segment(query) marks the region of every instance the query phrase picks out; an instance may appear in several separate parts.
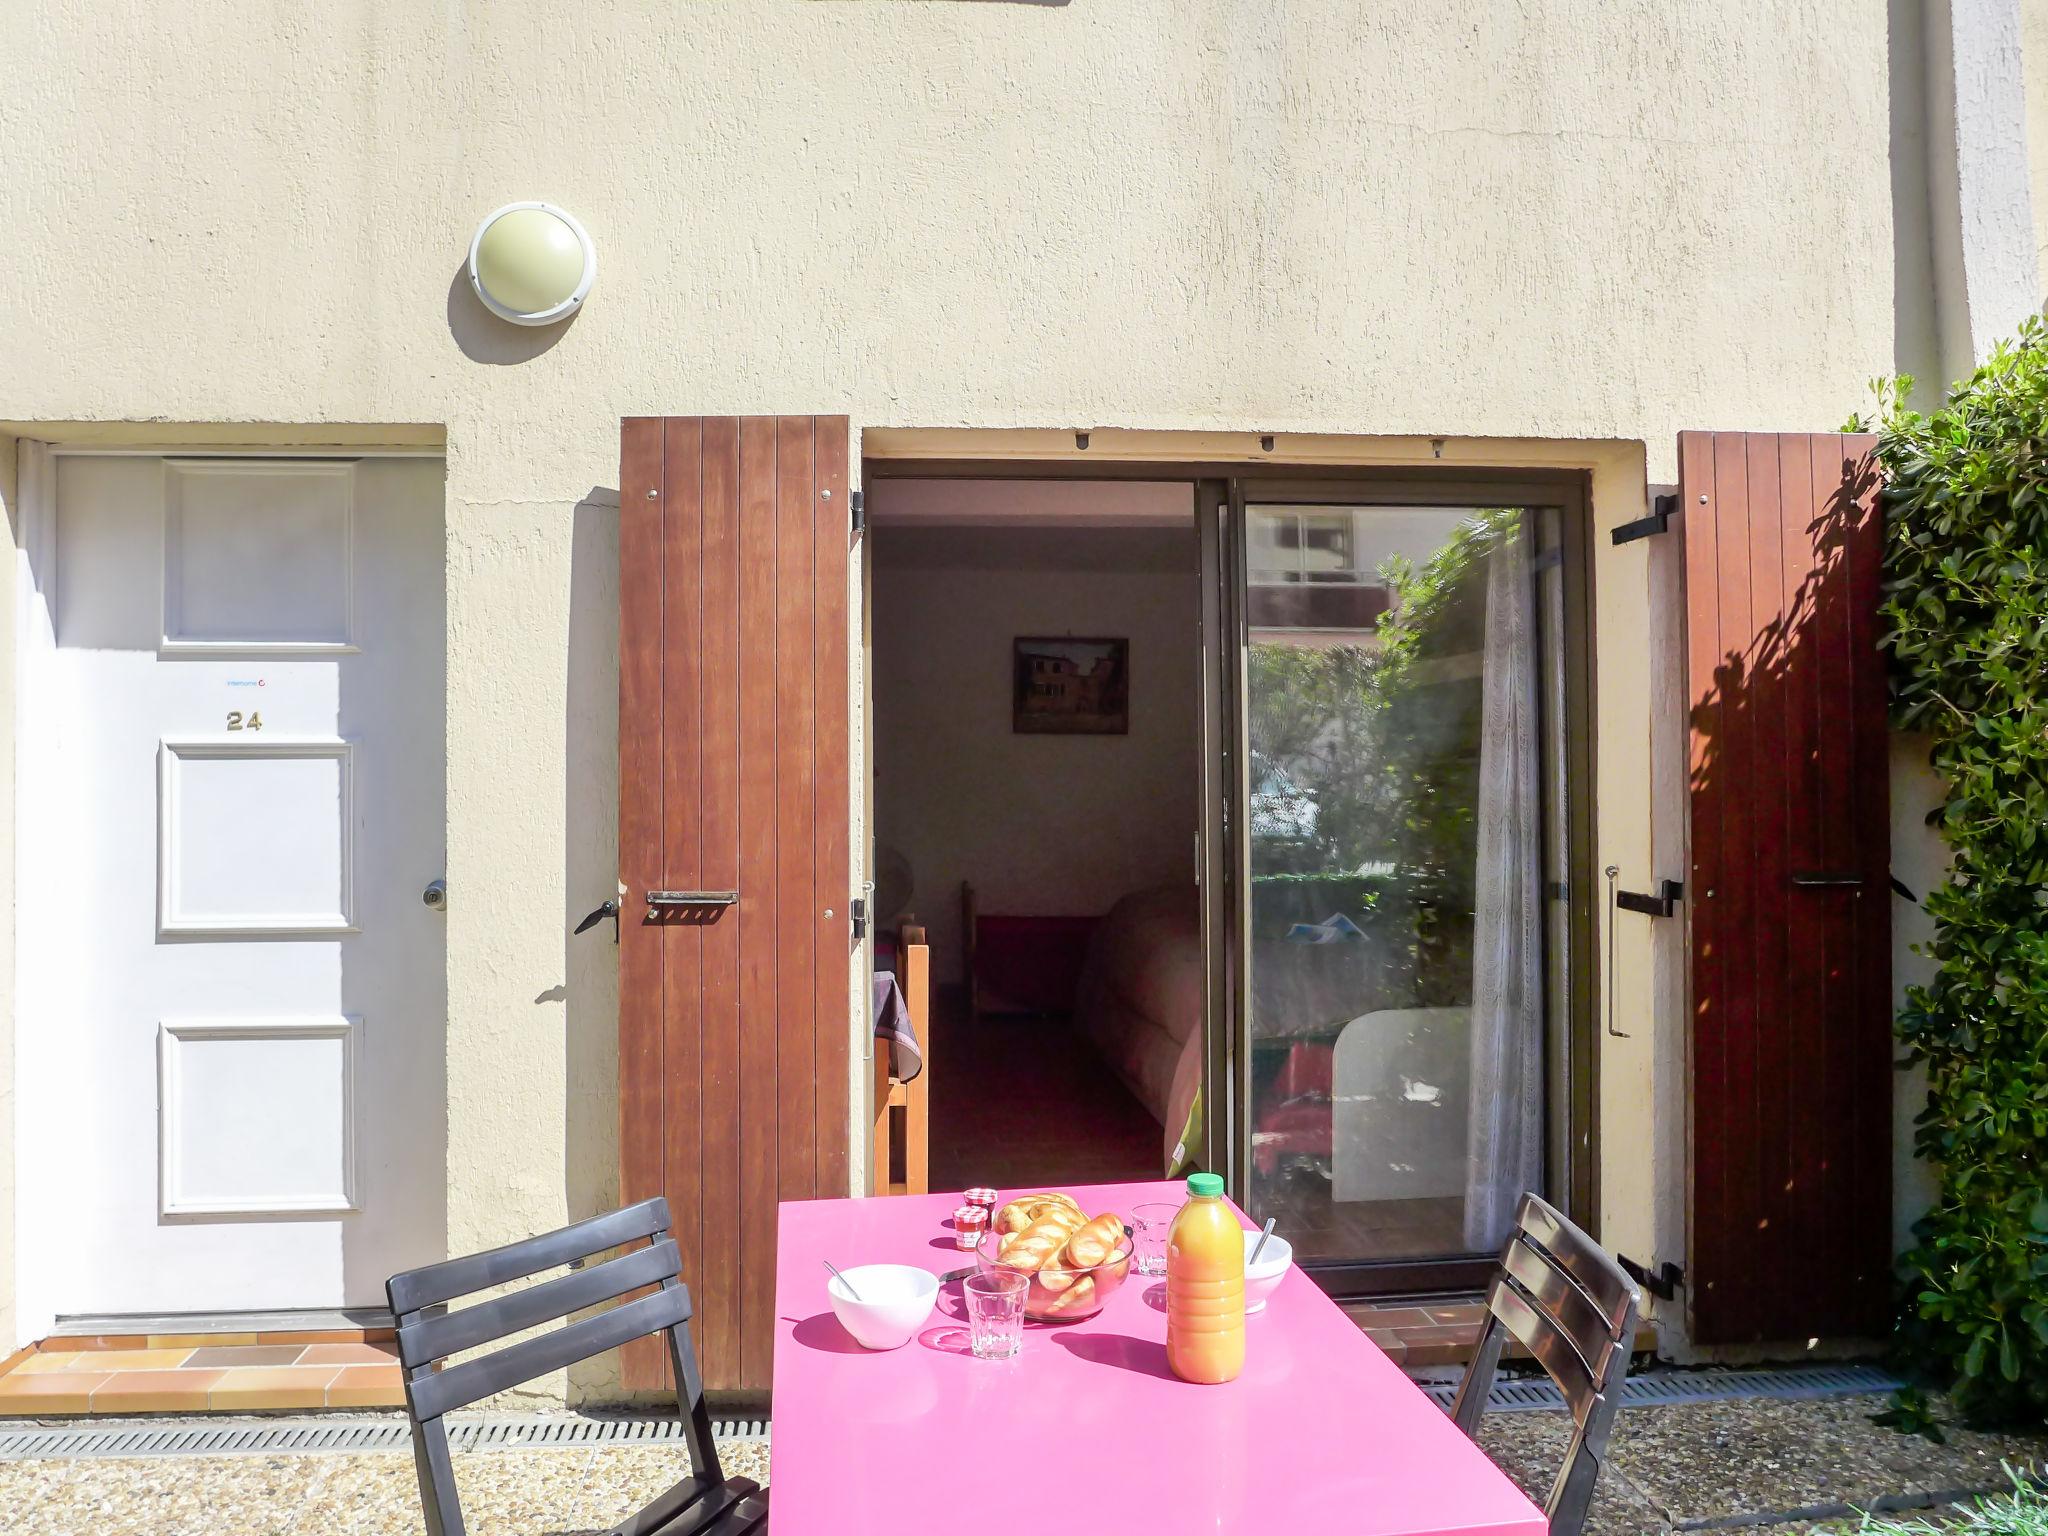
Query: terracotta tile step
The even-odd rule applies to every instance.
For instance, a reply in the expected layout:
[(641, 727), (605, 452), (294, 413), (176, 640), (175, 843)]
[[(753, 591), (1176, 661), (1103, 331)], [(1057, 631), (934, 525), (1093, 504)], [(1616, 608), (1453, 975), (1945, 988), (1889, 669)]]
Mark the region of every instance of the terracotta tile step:
[[(1405, 1367), (1437, 1367), (1470, 1363), (1486, 1316), (1484, 1304), (1475, 1299), (1395, 1301), (1346, 1303), (1343, 1309), (1394, 1362)], [(1654, 1327), (1646, 1323), (1639, 1328), (1635, 1344), (1636, 1353), (1654, 1352), (1656, 1340)], [(1505, 1352), (1509, 1358), (1527, 1358), (1527, 1352), (1511, 1338)]]
[[(0, 1375), (0, 1417), (81, 1414), (188, 1413), (400, 1406), (404, 1399), (395, 1346), (347, 1336), (305, 1341), (294, 1335), (250, 1335), (251, 1343), (222, 1342), (240, 1335), (194, 1335), (201, 1343), (123, 1348), (75, 1348), (78, 1338), (55, 1337), (16, 1360), (13, 1369)], [(103, 1346), (124, 1336), (97, 1336), (90, 1342)]]

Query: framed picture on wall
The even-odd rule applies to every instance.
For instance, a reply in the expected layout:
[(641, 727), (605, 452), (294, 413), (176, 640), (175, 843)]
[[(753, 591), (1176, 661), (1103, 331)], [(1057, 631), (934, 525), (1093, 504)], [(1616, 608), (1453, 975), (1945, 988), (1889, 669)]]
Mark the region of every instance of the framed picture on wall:
[(1013, 732), (1029, 734), (1126, 734), (1128, 730), (1128, 639), (1120, 638), (1020, 637), (1013, 642)]

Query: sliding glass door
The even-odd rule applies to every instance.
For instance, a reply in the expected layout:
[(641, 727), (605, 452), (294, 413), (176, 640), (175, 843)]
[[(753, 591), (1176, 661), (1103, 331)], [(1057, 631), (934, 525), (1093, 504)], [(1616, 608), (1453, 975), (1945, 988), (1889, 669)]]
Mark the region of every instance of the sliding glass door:
[(1276, 1217), (1301, 1259), (1337, 1290), (1358, 1291), (1456, 1283), (1467, 1261), (1497, 1250), (1522, 1191), (1536, 1188), (1583, 1209), (1592, 1165), (1574, 1128), (1590, 1094), (1587, 1004), (1574, 963), (1591, 913), (1582, 805), (1588, 733), (1573, 728), (1585, 624), (1573, 621), (1576, 488), (1282, 483), (1235, 481), (1213, 499), (1219, 779), (1215, 813), (1211, 985), (1234, 1019), (1210, 1066), (1231, 1079), (1226, 1137), (1238, 1196), (1255, 1218)]

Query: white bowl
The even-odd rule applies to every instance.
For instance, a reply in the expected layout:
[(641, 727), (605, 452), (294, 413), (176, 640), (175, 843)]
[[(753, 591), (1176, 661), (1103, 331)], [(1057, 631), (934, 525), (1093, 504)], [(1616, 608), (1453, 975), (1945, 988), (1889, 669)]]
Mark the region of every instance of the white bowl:
[(1258, 1244), (1261, 1234), (1255, 1230), (1246, 1230), (1244, 1234), (1246, 1263), (1245, 1272), (1245, 1310), (1248, 1315), (1263, 1310), (1268, 1297), (1280, 1282), (1292, 1260), (1292, 1245), (1277, 1234), (1268, 1239), (1256, 1265), (1251, 1262), (1252, 1251)]
[(862, 1346), (872, 1351), (900, 1348), (916, 1335), (934, 1309), (939, 1289), (937, 1275), (912, 1265), (872, 1264), (842, 1270), (845, 1282), (828, 1276), (827, 1289), (834, 1313), (843, 1327)]

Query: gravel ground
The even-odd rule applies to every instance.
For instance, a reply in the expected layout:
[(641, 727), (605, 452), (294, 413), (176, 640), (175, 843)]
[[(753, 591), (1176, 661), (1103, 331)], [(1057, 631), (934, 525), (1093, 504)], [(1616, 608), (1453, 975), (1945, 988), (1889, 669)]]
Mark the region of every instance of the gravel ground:
[[(1953, 1431), (1946, 1447), (1871, 1425), (1882, 1398), (1851, 1397), (1805, 1402), (1753, 1400), (1628, 1410), (1622, 1414), (1588, 1528), (1589, 1536), (1729, 1526), (1771, 1526), (1774, 1536), (1793, 1536), (1877, 1503), (1919, 1503), (2002, 1484), (2001, 1461), (2041, 1470), (2048, 1465), (2048, 1436), (1994, 1436)], [(0, 1462), (0, 1532), (7, 1536), (274, 1536), (311, 1531), (327, 1536), (413, 1536), (422, 1530), (411, 1459), (401, 1454)], [(476, 1536), (586, 1536), (603, 1531), (681, 1476), (685, 1464), (681, 1447), (473, 1452), (454, 1458), (466, 1516)], [(1540, 1503), (1563, 1453), (1572, 1426), (1561, 1413), (1496, 1414), (1482, 1425), (1481, 1443)], [(752, 1440), (720, 1448), (728, 1470), (767, 1481), (766, 1444)]]
[[(1754, 1399), (1625, 1410), (1620, 1416), (1587, 1527), (1590, 1536), (1738, 1525), (1776, 1525), (1780, 1536), (1872, 1508), (1922, 1506), (2005, 1485), (2002, 1463), (2037, 1471), (2048, 1469), (2048, 1434), (1994, 1436), (1950, 1428), (1946, 1446), (1879, 1427), (1870, 1418), (1887, 1404), (1881, 1395), (1801, 1401)], [(1540, 1503), (1562, 1458), (1572, 1427), (1562, 1414), (1500, 1414), (1481, 1422), (1480, 1443)]]
[[(288, 1536), (416, 1536), (424, 1530), (410, 1454), (402, 1453), (46, 1461), (0, 1464), (0, 1529), (8, 1536)], [(453, 1458), (466, 1522), (475, 1536), (579, 1536), (603, 1532), (677, 1480), (687, 1468), (687, 1453), (677, 1446), (461, 1453)], [(719, 1447), (727, 1471), (767, 1480), (767, 1443), (753, 1440)]]

